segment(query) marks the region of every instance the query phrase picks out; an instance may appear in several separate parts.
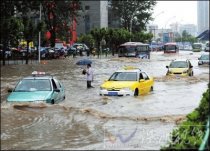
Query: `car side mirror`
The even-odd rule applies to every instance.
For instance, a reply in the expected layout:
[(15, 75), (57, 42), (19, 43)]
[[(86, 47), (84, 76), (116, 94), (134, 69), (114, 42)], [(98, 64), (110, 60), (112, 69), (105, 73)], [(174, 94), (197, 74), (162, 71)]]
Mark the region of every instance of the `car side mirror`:
[(166, 68), (169, 68), (169, 66), (166, 66)]
[(140, 79), (139, 83), (140, 82), (144, 82), (146, 80), (144, 79)]
[(104, 82), (107, 82), (109, 80), (104, 80)]
[(190, 67), (191, 68), (193, 68), (192, 64)]
[(13, 91), (12, 87), (11, 89), (10, 87), (7, 91), (10, 93)]
[(60, 89), (54, 89), (55, 92), (60, 92)]
[(200, 58), (197, 59), (200, 60)]

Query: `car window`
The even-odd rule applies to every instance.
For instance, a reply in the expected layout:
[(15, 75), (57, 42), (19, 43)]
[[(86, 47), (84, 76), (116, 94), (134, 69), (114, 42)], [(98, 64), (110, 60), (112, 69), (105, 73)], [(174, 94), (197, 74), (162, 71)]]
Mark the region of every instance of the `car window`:
[(57, 86), (54, 80), (52, 78), (52, 81), (53, 89), (57, 89)]
[(116, 72), (110, 77), (109, 81), (137, 81), (137, 73), (135, 72)]
[(202, 60), (209, 60), (209, 55), (203, 55), (199, 58)]
[(188, 65), (186, 61), (174, 61), (173, 63), (172, 61), (169, 67), (172, 68), (188, 68)]
[(14, 91), (22, 91), (26, 92), (33, 91), (51, 91), (51, 85), (49, 80), (47, 79), (25, 79), (21, 81), (17, 84), (17, 85)]
[(148, 80), (149, 80), (149, 78), (146, 73), (142, 72), (143, 79)]
[(54, 80), (56, 84), (57, 88), (61, 88), (61, 84), (59, 82), (55, 77)]

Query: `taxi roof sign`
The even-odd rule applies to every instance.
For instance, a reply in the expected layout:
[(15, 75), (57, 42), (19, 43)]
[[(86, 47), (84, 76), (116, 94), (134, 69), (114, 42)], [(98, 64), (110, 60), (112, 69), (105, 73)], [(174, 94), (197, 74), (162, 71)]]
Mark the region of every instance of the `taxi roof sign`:
[(124, 70), (133, 70), (138, 69), (141, 70), (139, 68), (131, 66), (126, 66), (125, 65)]
[(33, 71), (32, 74), (33, 76), (40, 75), (45, 75), (45, 72)]

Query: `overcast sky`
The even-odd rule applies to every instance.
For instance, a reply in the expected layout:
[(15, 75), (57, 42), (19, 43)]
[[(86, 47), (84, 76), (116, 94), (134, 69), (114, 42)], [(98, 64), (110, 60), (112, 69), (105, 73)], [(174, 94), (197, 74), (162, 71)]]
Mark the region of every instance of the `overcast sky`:
[(154, 9), (154, 12), (153, 17), (155, 17), (155, 19), (153, 23), (158, 25), (158, 28), (165, 28), (165, 26), (168, 27), (171, 23), (180, 22), (183, 24), (193, 24), (197, 25), (197, 1), (157, 1), (157, 3)]

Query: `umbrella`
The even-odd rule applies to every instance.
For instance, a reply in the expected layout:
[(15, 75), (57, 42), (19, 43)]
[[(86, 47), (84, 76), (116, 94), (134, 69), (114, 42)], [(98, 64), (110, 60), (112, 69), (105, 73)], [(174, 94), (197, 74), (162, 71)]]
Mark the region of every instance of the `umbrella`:
[(92, 64), (92, 61), (87, 59), (84, 59), (80, 60), (75, 64), (79, 65), (83, 65)]

